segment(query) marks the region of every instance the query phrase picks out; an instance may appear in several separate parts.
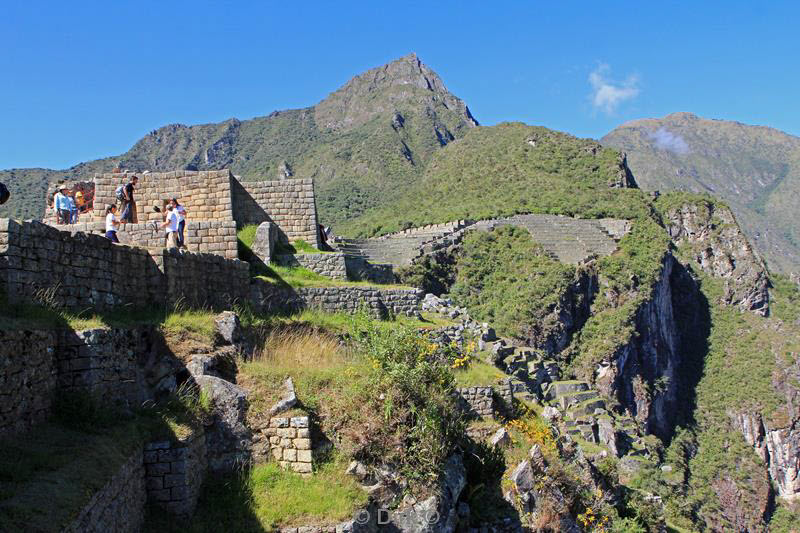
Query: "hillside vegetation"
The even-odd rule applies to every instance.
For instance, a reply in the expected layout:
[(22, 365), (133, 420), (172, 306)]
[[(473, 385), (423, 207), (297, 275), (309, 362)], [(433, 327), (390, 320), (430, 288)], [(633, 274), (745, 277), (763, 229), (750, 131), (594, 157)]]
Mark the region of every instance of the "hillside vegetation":
[(646, 194), (637, 189), (623, 187), (632, 182), (619, 151), (601, 147), (597, 142), (536, 126), (530, 126), (519, 123), (504, 123), (496, 126), (474, 128), (462, 139), (455, 141), (436, 153), (421, 178), (406, 185), (401, 196), (386, 199), (385, 204), (343, 225), (339, 233), (366, 235), (384, 233), (419, 225), (445, 222), (463, 218), (482, 219), (519, 213), (545, 213), (594, 218), (607, 216), (623, 218), (634, 218), (647, 215), (649, 208)]
[(700, 193), (709, 193), (729, 203), (752, 243), (767, 259), (773, 270), (786, 273), (800, 271), (800, 223), (793, 214), (800, 199), (800, 139), (771, 128), (746, 125), (736, 122), (705, 119), (689, 113), (674, 113), (663, 118), (637, 120), (621, 125), (600, 140), (604, 145), (625, 151), (639, 185), (646, 190), (682, 190)]

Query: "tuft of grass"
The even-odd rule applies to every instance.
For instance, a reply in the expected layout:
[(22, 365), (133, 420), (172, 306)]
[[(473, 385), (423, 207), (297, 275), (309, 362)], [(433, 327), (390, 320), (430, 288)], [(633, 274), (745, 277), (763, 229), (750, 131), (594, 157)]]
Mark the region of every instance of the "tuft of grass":
[(494, 384), (508, 377), (508, 376), (499, 369), (494, 366), (479, 360), (473, 360), (466, 368), (453, 370), (456, 386), (460, 387), (483, 386)]
[(196, 333), (206, 338), (210, 342), (213, 335), (215, 312), (204, 310), (180, 310), (169, 314), (164, 319), (162, 327), (167, 332), (174, 333), (189, 332)]

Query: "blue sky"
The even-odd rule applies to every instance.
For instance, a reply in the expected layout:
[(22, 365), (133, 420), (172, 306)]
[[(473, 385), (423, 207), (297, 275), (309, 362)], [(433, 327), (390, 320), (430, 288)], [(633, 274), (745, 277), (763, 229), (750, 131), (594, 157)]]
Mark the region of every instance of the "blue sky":
[(31, 167), (64, 168), (85, 160), (122, 153), (147, 132), (170, 123), (193, 124), (265, 115), (274, 110), (311, 106), (358, 73), (413, 51), (442, 77), (449, 90), (464, 99), (482, 125), (514, 119), (596, 139), (624, 121), (685, 110), (703, 116), (771, 126), (800, 136), (799, 2), (296, 2), (137, 1), (133, 2), (28, 2), (6, 2), (0, 22), (0, 168)]

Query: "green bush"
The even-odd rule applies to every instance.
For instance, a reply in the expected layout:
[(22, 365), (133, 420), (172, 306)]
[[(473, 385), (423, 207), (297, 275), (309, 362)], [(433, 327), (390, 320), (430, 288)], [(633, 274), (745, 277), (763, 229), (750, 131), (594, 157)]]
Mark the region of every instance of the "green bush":
[(462, 254), (457, 263), (457, 279), (450, 292), (454, 300), (468, 308), (475, 318), (492, 323), (503, 335), (524, 336), (525, 327), (542, 320), (552, 310), (567, 291), (575, 276), (574, 268), (560, 263), (546, 255), (541, 247), (535, 243), (527, 230), (506, 225), (489, 232), (472, 232), (465, 237)]
[(378, 328), (375, 323), (362, 318), (353, 326), (352, 334), (362, 355), (367, 358), (373, 370), (363, 403), (380, 419), (372, 421), (369, 433), (355, 452), (357, 458), (371, 464), (394, 464), (414, 488), (431, 487), (438, 481), (446, 458), (455, 452), (465, 430), (464, 424), (454, 396), (454, 378), (449, 365), (455, 355), (451, 347), (438, 345), (428, 342), (413, 328), (401, 326), (390, 329)]

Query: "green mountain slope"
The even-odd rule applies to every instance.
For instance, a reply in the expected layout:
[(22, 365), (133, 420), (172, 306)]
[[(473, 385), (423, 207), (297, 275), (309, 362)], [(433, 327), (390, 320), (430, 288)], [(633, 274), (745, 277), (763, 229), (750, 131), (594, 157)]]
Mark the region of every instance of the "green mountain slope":
[(11, 187), (14, 195), (11, 201), (0, 209), (0, 215), (34, 219), (41, 215), (47, 181), (65, 176), (76, 177), (109, 170), (116, 166), (137, 170), (163, 171), (183, 168), (210, 169), (229, 168), (246, 180), (275, 179), (281, 174), (316, 178), (320, 216), (327, 223), (336, 224), (380, 203), (422, 172), (433, 153), (477, 125), (464, 102), (448, 92), (438, 75), (412, 54), (357, 76), (314, 107), (278, 112), (249, 120), (231, 119), (222, 123), (190, 126), (170, 125), (155, 130), (140, 140), (125, 154), (80, 164), (67, 170), (21, 169), (0, 172), (0, 179)]
[(408, 227), (466, 218), (479, 219), (523, 213), (551, 213), (591, 218), (606, 216), (634, 218), (648, 212), (646, 194), (636, 188), (627, 188), (634, 183), (619, 151), (600, 146), (596, 141), (578, 138), (542, 127), (513, 123), (504, 123), (496, 126), (476, 128), (436, 153), (422, 176), (406, 185), (401, 196), (387, 199), (385, 205), (355, 218), (344, 226), (344, 233), (367, 235), (394, 231)]
[(623, 124), (601, 139), (602, 144), (625, 151), (638, 183), (643, 189), (664, 191), (674, 189), (710, 193), (730, 204), (746, 232), (774, 270), (785, 273), (800, 271), (800, 222), (794, 214), (800, 198), (800, 139), (771, 128), (745, 125), (735, 122), (704, 119), (688, 113), (675, 113), (660, 119), (642, 119)]

